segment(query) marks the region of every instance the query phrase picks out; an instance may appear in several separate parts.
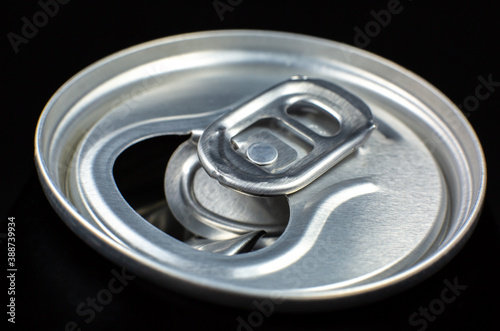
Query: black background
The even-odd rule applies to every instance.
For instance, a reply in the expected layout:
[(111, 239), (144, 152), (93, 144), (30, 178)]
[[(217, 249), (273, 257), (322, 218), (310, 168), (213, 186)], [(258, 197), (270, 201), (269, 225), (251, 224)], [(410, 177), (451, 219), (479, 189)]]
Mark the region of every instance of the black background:
[[(221, 21), (211, 1), (93, 1), (73, 0), (59, 7), (59, 11), (15, 52), (7, 36), (10, 31), (21, 36), (24, 16), (30, 21), (41, 8), (37, 1), (3, 0), (0, 8), (2, 29), (1, 56), (2, 73), (1, 106), (2, 185), (0, 233), (6, 234), (7, 216), (16, 216), (17, 279), (16, 284), (16, 325), (18, 329), (64, 330), (67, 322), (74, 321), (84, 330), (175, 330), (196, 329), (237, 330), (239, 316), (246, 320), (250, 312), (212, 305), (161, 289), (137, 277), (87, 324), (75, 311), (78, 305), (108, 286), (112, 271), (121, 269), (98, 254), (72, 233), (51, 209), (40, 188), (33, 163), (33, 137), (38, 116), (51, 95), (68, 79), (80, 70), (105, 56), (130, 46), (157, 38), (193, 31), (237, 28), (288, 31), (321, 37), (355, 45), (355, 27), (362, 29), (374, 18), (371, 12), (386, 9), (388, 1), (236, 1), (232, 11), (225, 12)], [(483, 213), (471, 238), (455, 259), (438, 272), (414, 288), (376, 303), (349, 309), (313, 314), (273, 314), (254, 330), (417, 330), (422, 325), (410, 326), (409, 316), (439, 297), (445, 281), (457, 278), (459, 283), (467, 286), (453, 303), (446, 304), (444, 311), (426, 326), (430, 330), (489, 330), (498, 328), (499, 288), (500, 227), (497, 143), (500, 91), (499, 87), (473, 111), (466, 112), (482, 143), (488, 166), (488, 191)], [(475, 92), (480, 76), (500, 82), (500, 12), (494, 1), (445, 1), (401, 0), (402, 12), (391, 17), (391, 22), (360, 47), (391, 60), (416, 73), (434, 85), (458, 105)], [(7, 304), (7, 283), (2, 283), (2, 302), (2, 307)], [(6, 259), (5, 237), (2, 237), (2, 259)], [(2, 323), (8, 316), (1, 312)]]

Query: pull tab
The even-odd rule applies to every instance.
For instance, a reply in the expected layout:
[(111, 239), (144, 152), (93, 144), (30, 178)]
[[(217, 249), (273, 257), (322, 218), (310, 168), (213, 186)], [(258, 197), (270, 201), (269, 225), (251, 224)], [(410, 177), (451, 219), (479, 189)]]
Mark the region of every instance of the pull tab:
[(279, 195), (293, 193), (308, 185), (365, 142), (375, 126), (371, 112), (367, 105), (354, 95), (331, 83), (321, 80), (302, 77), (294, 77), (271, 88), (215, 121), (202, 134), (198, 143), (198, 154), (200, 162), (208, 174), (225, 186), (252, 195)]

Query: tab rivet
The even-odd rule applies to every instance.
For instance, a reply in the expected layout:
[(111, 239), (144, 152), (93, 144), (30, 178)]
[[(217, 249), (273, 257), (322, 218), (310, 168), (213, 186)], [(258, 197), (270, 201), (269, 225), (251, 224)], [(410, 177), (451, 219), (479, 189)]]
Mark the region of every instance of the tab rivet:
[(250, 161), (259, 166), (272, 164), (277, 160), (278, 154), (277, 149), (273, 146), (267, 143), (253, 143), (247, 150), (247, 156)]

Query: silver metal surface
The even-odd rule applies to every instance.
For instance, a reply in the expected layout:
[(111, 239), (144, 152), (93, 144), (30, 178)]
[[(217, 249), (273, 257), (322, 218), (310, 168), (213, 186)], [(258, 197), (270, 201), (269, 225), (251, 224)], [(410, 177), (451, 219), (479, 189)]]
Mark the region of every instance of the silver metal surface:
[[(224, 185), (245, 193), (257, 195), (280, 195), (293, 193), (307, 185), (363, 144), (375, 127), (370, 109), (358, 98), (340, 87), (326, 81), (297, 76), (271, 88), (221, 117), (204, 130), (198, 143), (198, 155), (201, 163), (208, 174)], [(252, 146), (255, 155), (256, 146), (264, 146), (272, 154), (270, 159), (256, 160), (252, 158)], [(339, 122), (341, 127), (332, 132), (324, 129), (337, 126)]]
[(178, 222), (195, 235), (214, 240), (227, 240), (251, 232), (264, 231), (269, 236), (279, 236), (284, 230), (289, 220), (289, 207), (286, 197), (254, 197), (240, 194), (231, 189), (221, 186), (218, 181), (209, 177), (200, 165), (196, 151), (198, 137), (196, 136), (184, 143), (175, 151), (170, 160), (165, 175), (165, 193), (170, 209)]
[[(171, 289), (216, 302), (251, 306), (253, 299), (276, 297), (282, 299), (276, 309), (316, 310), (371, 300), (404, 288), (426, 277), (453, 256), (472, 231), (484, 198), (486, 177), (485, 163), (477, 137), (458, 109), (436, 89), (417, 76), (394, 64), (364, 51), (330, 41), (292, 34), (261, 31), (218, 31), (184, 35), (157, 40), (115, 54), (82, 71), (62, 87), (47, 104), (37, 127), (35, 156), (41, 182), (50, 202), (70, 228), (99, 252), (136, 273)], [(231, 256), (196, 249), (166, 233), (146, 220), (128, 204), (119, 191), (112, 175), (115, 159), (129, 146), (154, 136), (192, 134), (194, 139), (225, 114), (270, 87), (296, 74), (328, 80), (363, 101), (371, 110), (378, 127), (364, 145), (307, 186), (288, 196), (288, 223), (279, 238), (270, 240), (262, 249)], [(237, 218), (214, 209), (206, 192), (211, 185), (194, 184), (195, 196), (204, 209), (233, 221)], [(315, 128), (319, 132), (334, 133), (344, 124), (334, 122)], [(204, 182), (202, 170), (184, 169), (189, 173)], [(250, 218), (243, 223), (259, 227), (258, 219)], [(242, 240), (227, 230), (225, 240)], [(189, 157), (174, 157), (170, 161), (184, 163)], [(169, 185), (167, 173), (165, 189), (170, 206)], [(276, 225), (269, 218), (265, 226)]]
[(257, 231), (253, 232), (246, 233), (236, 238), (223, 240), (198, 239), (194, 238), (185, 242), (192, 247), (198, 250), (203, 251), (231, 256), (237, 254), (249, 252), (255, 245), (255, 244), (260, 237), (266, 233), (263, 231)]
[(249, 146), (246, 153), (248, 159), (253, 163), (260, 166), (264, 165), (268, 165), (273, 163), (277, 160), (278, 156), (278, 151), (273, 145), (266, 143), (258, 142), (260, 143), (255, 143)]

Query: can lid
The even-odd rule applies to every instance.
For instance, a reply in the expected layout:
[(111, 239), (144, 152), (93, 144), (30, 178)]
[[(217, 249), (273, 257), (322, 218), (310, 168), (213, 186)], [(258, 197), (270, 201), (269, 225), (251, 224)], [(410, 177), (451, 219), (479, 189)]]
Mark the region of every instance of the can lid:
[[(44, 191), (63, 220), (81, 237), (107, 257), (164, 286), (216, 302), (247, 305), (257, 298), (279, 297), (281, 303), (276, 309), (323, 309), (374, 298), (411, 285), (447, 261), (472, 231), (484, 198), (486, 174), (484, 159), (477, 137), (458, 109), (442, 94), (419, 77), (380, 57), (342, 44), (294, 34), (260, 31), (218, 31), (176, 36), (140, 45), (116, 54), (87, 68), (69, 81), (50, 100), (40, 118), (35, 139), (35, 159)], [(116, 158), (129, 147), (154, 136), (191, 135), (172, 155), (163, 180), (167, 201), (173, 216), (165, 213), (168, 222), (179, 222), (190, 236), (176, 238), (148, 222), (144, 216), (130, 206), (118, 189), (112, 173)], [(300, 77), (285, 81), (297, 73), (310, 78)]]

